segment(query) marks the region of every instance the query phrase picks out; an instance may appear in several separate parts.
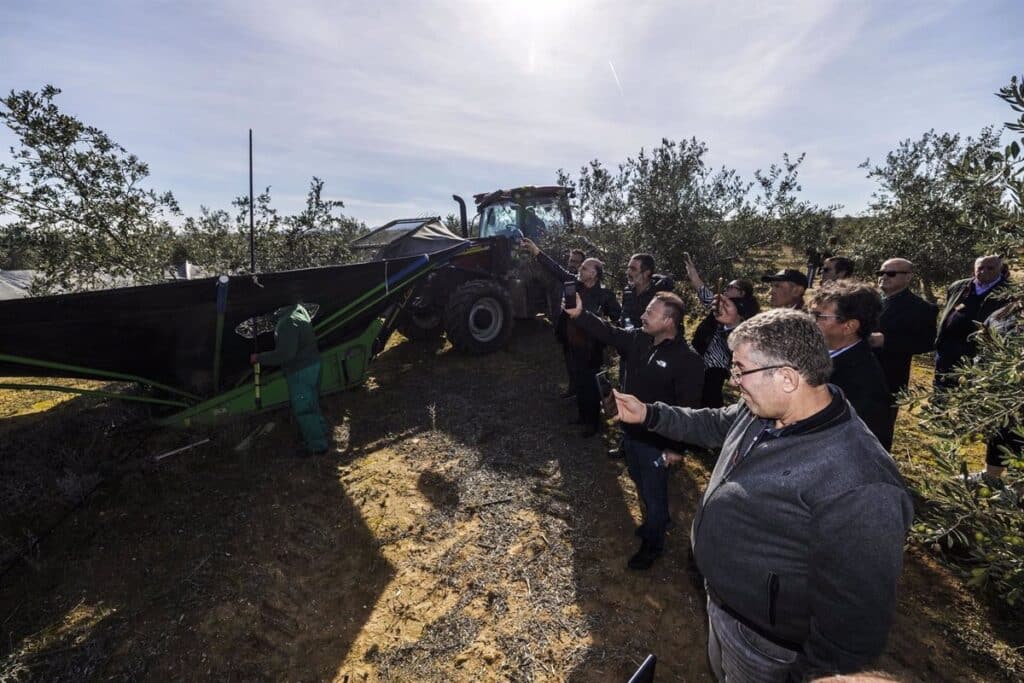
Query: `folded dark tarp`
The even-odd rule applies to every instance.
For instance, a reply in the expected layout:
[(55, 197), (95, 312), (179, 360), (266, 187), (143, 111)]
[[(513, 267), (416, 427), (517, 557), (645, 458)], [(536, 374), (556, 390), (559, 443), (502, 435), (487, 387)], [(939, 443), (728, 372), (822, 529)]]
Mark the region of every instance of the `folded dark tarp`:
[[(319, 305), (313, 328), (327, 335), (320, 339), (321, 347), (336, 344), (360, 332), (390, 304), (405, 282), (460, 252), (467, 242), (432, 254), (358, 264), (259, 274), (257, 284), (251, 276), (234, 276), (229, 279), (223, 329), (220, 388), (212, 386), (217, 324), (217, 278), (212, 278), (56, 296), (0, 301), (0, 353), (90, 369), (79, 372), (32, 366), (0, 360), (0, 376), (98, 376), (88, 370), (108, 371), (137, 376), (197, 394), (210, 395), (248, 375), (248, 358), (254, 343), (236, 332), (237, 326), (254, 316), (269, 315), (277, 308), (298, 300)], [(273, 336), (265, 333), (258, 338), (261, 351), (273, 346)], [(339, 327), (335, 321), (351, 318)]]

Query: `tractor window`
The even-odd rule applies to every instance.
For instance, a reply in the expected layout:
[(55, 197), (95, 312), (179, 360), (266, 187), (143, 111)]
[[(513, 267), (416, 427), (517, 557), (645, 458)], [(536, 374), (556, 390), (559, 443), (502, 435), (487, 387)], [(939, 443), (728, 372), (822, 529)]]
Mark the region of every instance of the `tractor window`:
[(512, 206), (505, 204), (496, 204), (486, 208), (482, 214), (481, 227), (481, 237), (490, 237), (500, 235), (510, 236), (517, 231), (516, 211)]
[[(560, 205), (557, 201), (543, 201), (528, 205), (528, 222), (531, 216), (535, 217), (536, 221), (534, 221), (542, 224), (541, 230), (548, 233), (564, 231), (567, 227)], [(530, 236), (528, 230), (526, 236)], [(532, 236), (531, 239), (537, 239)]]
[[(542, 241), (547, 234), (562, 232), (568, 227), (558, 200), (546, 199), (527, 202), (522, 230), (524, 235), (537, 242)], [(514, 238), (518, 236), (518, 232), (516, 204), (512, 202), (494, 204), (484, 209), (480, 215), (480, 237), (489, 237), (503, 235)]]

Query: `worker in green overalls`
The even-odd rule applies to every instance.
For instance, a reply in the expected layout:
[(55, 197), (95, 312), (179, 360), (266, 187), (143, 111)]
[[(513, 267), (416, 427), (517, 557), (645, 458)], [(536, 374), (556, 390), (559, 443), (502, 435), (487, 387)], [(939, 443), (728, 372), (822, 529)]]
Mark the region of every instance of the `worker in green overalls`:
[(328, 450), (328, 427), (319, 407), (319, 395), (321, 362), (310, 316), (300, 302), (275, 310), (275, 349), (250, 355), (250, 364), (281, 365), (286, 379), (292, 411), (301, 431), (307, 454), (322, 454)]

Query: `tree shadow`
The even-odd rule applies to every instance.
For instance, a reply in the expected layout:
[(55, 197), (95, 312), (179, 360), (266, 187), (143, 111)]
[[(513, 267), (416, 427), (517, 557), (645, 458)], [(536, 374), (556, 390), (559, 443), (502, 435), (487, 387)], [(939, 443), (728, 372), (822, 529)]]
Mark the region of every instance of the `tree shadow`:
[[(701, 487), (689, 468), (676, 471), (671, 486), (675, 528), (669, 533), (668, 552), (650, 572), (629, 572), (625, 563), (640, 544), (633, 532), (639, 514), (635, 494), (621, 462), (607, 460), (605, 441), (581, 438), (565, 421), (575, 413), (574, 403), (559, 400), (564, 372), (561, 356), (547, 326), (520, 322), (509, 349), (482, 358), (420, 349), (405, 343), (386, 352), (374, 365), (374, 385), (345, 411), (350, 425), (344, 452), (355, 459), (387, 447), (411, 467), (428, 467), (417, 478), (419, 491), (442, 516), (430, 518), (443, 531), (472, 525), (480, 539), (440, 576), (443, 581), (458, 581), (461, 599), (439, 618), (448, 621), (459, 616), (478, 618), (475, 606), (496, 601), (507, 606), (493, 615), (468, 650), (470, 658), (502, 663), (523, 677), (554, 674), (572, 680), (626, 680), (649, 651), (659, 654), (659, 676), (666, 679), (707, 680), (703, 594), (689, 559), (688, 527)], [(416, 664), (404, 646), (374, 649), (374, 664), (397, 679), (441, 677), (438, 669)], [(546, 661), (545, 652), (558, 643), (562, 661)], [(501, 657), (489, 660), (491, 647), (501, 646)], [(567, 636), (587, 643), (565, 647)], [(535, 615), (522, 622), (524, 612)]]
[[(36, 680), (140, 679), (171, 680), (206, 678), (241, 680), (330, 678), (363, 627), (371, 608), (395, 574), (359, 506), (344, 492), (335, 460), (294, 458), (294, 436), (285, 424), (247, 453), (233, 452), (240, 429), (230, 429), (210, 443), (156, 464), (148, 458), (108, 479), (24, 561), (15, 564), (0, 582), (0, 671)], [(31, 424), (38, 433), (64, 433), (60, 420), (48, 418)], [(135, 444), (98, 437), (111, 458)], [(158, 439), (145, 442), (144, 452), (162, 449)], [(97, 436), (78, 431), (77, 440)]]

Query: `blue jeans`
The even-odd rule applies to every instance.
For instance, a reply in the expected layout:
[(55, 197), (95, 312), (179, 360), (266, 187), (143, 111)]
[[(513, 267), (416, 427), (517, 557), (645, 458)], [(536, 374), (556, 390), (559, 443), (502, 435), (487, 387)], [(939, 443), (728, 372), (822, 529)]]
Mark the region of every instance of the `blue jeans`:
[(661, 462), (662, 448), (631, 438), (627, 433), (623, 441), (628, 472), (636, 487), (644, 508), (644, 521), (641, 527), (641, 537), (653, 551), (662, 551), (664, 544), (664, 537), (666, 526), (669, 520), (668, 501), (668, 470)]
[(783, 647), (766, 639), (744, 625), (709, 599), (707, 605), (709, 624), (708, 655), (711, 668), (719, 683), (771, 683), (787, 681), (798, 656), (798, 652)]

